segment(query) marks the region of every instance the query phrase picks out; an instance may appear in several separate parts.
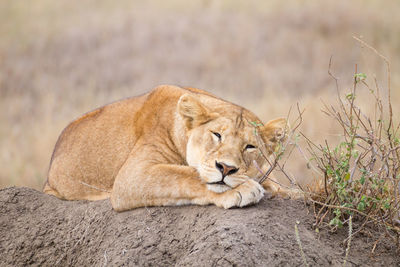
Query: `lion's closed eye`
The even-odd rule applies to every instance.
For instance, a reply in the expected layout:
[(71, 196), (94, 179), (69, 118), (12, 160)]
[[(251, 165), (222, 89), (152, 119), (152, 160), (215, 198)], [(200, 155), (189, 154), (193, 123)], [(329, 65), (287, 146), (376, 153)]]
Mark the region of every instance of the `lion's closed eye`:
[(221, 139), (221, 134), (217, 132), (212, 131), (213, 135), (216, 136), (220, 141)]
[(257, 147), (253, 146), (255, 145), (247, 144), (245, 148), (245, 150), (255, 149)]
[(212, 135), (212, 136), (215, 141), (216, 142), (220, 143), (222, 141), (222, 137), (220, 133), (215, 131), (211, 131)]

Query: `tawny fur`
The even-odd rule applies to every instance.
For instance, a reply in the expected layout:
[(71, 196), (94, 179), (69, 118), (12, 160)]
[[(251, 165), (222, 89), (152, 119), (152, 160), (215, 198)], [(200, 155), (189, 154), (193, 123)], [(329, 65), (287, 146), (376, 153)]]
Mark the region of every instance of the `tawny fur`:
[[(222, 208), (241, 207), (256, 203), (263, 197), (264, 189), (254, 180), (260, 177), (259, 171), (254, 167), (253, 160), (265, 169), (266, 165), (258, 150), (248, 145), (257, 146), (254, 123), (261, 124), (260, 120), (251, 112), (241, 107), (225, 101), (199, 89), (170, 86), (159, 86), (147, 94), (109, 104), (84, 115), (67, 126), (59, 137), (52, 156), (48, 177), (43, 191), (62, 199), (73, 200), (83, 199), (92, 200), (110, 198), (114, 210), (121, 211), (146, 206), (197, 204), (201, 205), (214, 204)], [(284, 119), (276, 119), (256, 129), (271, 151), (277, 139), (275, 135), (283, 129), (286, 123)], [(227, 175), (224, 179), (225, 184), (215, 184), (224, 178), (216, 166), (216, 161), (238, 169), (235, 173)], [(267, 180), (262, 186), (269, 191), (289, 196), (291, 191), (285, 190)]]

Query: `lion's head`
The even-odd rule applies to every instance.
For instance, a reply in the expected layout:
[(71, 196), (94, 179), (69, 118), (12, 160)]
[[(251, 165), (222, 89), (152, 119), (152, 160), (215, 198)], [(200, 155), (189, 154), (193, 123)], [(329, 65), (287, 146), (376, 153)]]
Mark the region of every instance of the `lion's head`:
[(184, 120), (188, 133), (188, 140), (186, 152), (186, 160), (189, 166), (196, 168), (199, 173), (201, 178), (207, 185), (209, 190), (216, 192), (223, 192), (229, 189), (234, 188), (242, 183), (247, 179), (260, 177), (260, 172), (254, 163), (255, 160), (258, 166), (266, 166), (265, 160), (261, 154), (259, 148), (262, 147), (267, 154), (273, 152), (278, 141), (282, 139), (285, 133), (287, 127), (286, 120), (281, 118), (262, 124), (258, 118), (251, 112), (233, 104), (217, 99), (209, 97), (205, 98), (201, 101), (193, 96), (185, 93), (180, 99), (178, 103), (178, 111)]

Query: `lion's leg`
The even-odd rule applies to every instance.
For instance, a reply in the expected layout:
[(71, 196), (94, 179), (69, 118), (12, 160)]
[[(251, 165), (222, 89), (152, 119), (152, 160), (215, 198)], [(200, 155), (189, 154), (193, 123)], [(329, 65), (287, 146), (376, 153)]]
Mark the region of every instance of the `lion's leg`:
[[(108, 192), (99, 192), (99, 193), (91, 195), (87, 195), (82, 198), (83, 199), (89, 200), (91, 201), (102, 200), (110, 197), (110, 193)], [(62, 195), (56, 190), (50, 186), (48, 182), (46, 182), (42, 191), (47, 194), (52, 195), (58, 198), (63, 199), (67, 199)]]
[(53, 195), (61, 199), (70, 200), (92, 200), (90, 201), (106, 199), (110, 197), (111, 188), (106, 188), (95, 183), (95, 179), (92, 179), (92, 183), (87, 181), (87, 177), (95, 177), (97, 173), (90, 172), (90, 170), (86, 172), (80, 169), (78, 164), (75, 166), (66, 167), (65, 163), (69, 159), (62, 158), (60, 157), (53, 160), (48, 175), (48, 179), (43, 190), (44, 193)]
[(286, 188), (268, 179), (262, 183), (262, 185), (266, 191), (271, 193), (274, 196), (276, 196), (284, 198), (296, 199), (303, 198), (304, 196), (300, 190), (293, 188)]
[(111, 202), (114, 209), (120, 211), (146, 206), (160, 206), (171, 205), (194, 204), (202, 205), (213, 204), (221, 207), (228, 208), (235, 206), (244, 206), (249, 204), (258, 202), (263, 195), (263, 189), (259, 184), (251, 180), (238, 187), (233, 190), (229, 190), (223, 193), (216, 193), (208, 190), (205, 184), (201, 182), (197, 172), (194, 168), (188, 166), (165, 164), (161, 164), (142, 166), (139, 170), (136, 164), (129, 165), (129, 160), (120, 171), (116, 178), (111, 195)]
[(49, 185), (48, 181), (47, 180), (44, 186), (42, 191), (47, 194), (55, 196), (62, 199), (63, 197), (54, 189)]
[(111, 195), (111, 202), (114, 209), (119, 211), (132, 209), (137, 207), (188, 204), (196, 202), (203, 205), (210, 204), (211, 191), (209, 195), (205, 185), (201, 184), (199, 179), (195, 179), (198, 175), (195, 169), (187, 166), (157, 164), (153, 166), (144, 166), (138, 170), (135, 165), (129, 166), (123, 166), (116, 178)]

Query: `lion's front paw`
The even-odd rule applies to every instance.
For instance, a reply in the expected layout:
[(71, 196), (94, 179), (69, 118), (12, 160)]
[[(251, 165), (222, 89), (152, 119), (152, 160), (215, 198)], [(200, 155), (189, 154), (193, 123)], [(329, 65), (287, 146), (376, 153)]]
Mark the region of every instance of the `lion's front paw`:
[(233, 207), (243, 207), (252, 204), (257, 203), (261, 200), (264, 195), (264, 188), (257, 182), (250, 179), (245, 182), (237, 187), (221, 194), (221, 202), (215, 204), (226, 209)]
[(264, 189), (259, 183), (255, 181), (250, 179), (233, 190), (240, 194), (241, 199), (239, 205), (237, 206), (241, 207), (256, 203), (257, 203), (261, 200), (264, 195)]

